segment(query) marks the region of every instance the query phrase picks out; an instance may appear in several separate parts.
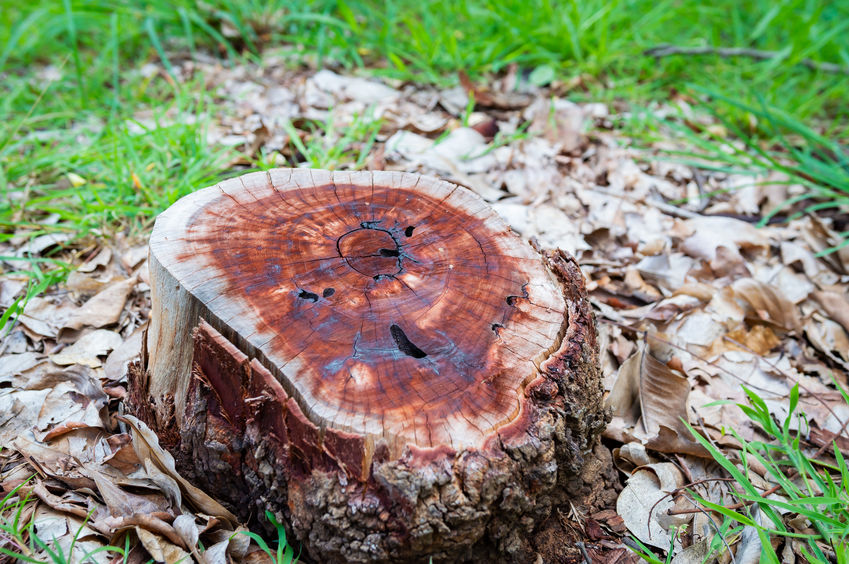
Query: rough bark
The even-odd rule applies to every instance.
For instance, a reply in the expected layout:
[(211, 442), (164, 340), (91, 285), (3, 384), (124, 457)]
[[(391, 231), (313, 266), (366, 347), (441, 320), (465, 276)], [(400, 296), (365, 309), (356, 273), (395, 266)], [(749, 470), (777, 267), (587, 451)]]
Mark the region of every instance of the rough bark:
[(574, 260), (559, 251), (538, 253), (512, 233), (479, 198), (459, 187), (423, 177), (393, 173), (330, 174), (317, 171), (278, 171), (247, 176), (200, 192), (177, 204), (158, 222), (151, 241), (153, 319), (144, 363), (131, 371), (130, 408), (156, 430), (186, 476), (228, 505), (241, 519), (252, 520), (269, 508), (318, 562), (455, 561), (525, 561), (534, 551), (527, 534), (559, 504), (578, 492), (583, 463), (605, 423), (595, 330), (580, 270)]

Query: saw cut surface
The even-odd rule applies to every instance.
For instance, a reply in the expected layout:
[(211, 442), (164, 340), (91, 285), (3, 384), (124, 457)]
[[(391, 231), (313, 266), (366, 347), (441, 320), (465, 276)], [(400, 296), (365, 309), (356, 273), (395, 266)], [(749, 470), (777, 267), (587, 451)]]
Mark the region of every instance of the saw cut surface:
[(200, 316), (233, 335), (261, 360), (316, 425), (423, 447), (478, 445), (500, 426), (517, 417), (523, 386), (538, 373), (538, 365), (558, 346), (566, 309), (562, 292), (534, 250), (511, 231), (478, 196), (456, 185), (416, 175), (387, 172), (341, 173), (280, 169), (236, 178), (185, 197), (158, 218), (151, 241), (151, 255), (208, 310)]

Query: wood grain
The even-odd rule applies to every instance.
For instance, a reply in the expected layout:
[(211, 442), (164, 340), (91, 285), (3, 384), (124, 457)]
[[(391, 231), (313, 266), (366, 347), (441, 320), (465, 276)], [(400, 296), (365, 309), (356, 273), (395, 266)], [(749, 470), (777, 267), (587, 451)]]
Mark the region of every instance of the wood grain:
[[(305, 170), (278, 170), (247, 175), (198, 192), (178, 202), (158, 219), (150, 242), (152, 259), (201, 306), (196, 311), (226, 336), (244, 345), (274, 374), (312, 422), (318, 426), (382, 438), (398, 449), (409, 443), (422, 447), (480, 445), (493, 430), (517, 417), (522, 387), (538, 373), (538, 364), (557, 348), (564, 321), (565, 305), (562, 292), (536, 253), (513, 233), (476, 195), (455, 185), (415, 175), (396, 173), (333, 173)], [(156, 375), (159, 350), (174, 348), (175, 333), (151, 331), (149, 345)], [(190, 343), (183, 355), (166, 354), (168, 366), (189, 367), (182, 359), (190, 350)], [(182, 308), (172, 302), (171, 315)]]

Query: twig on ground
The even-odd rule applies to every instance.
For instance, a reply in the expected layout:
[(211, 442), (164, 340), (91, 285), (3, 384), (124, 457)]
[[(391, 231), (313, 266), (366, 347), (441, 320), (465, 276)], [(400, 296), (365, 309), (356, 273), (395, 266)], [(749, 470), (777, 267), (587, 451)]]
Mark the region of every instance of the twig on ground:
[[(600, 186), (594, 186), (592, 190), (608, 196), (615, 197), (625, 200), (637, 205), (648, 205), (656, 208), (667, 215), (684, 219), (691, 219), (701, 217), (721, 217), (734, 219), (752, 224), (756, 224), (764, 220), (759, 216), (748, 216), (740, 214), (730, 213), (703, 213), (676, 206), (652, 199), (642, 199), (634, 197), (626, 193), (619, 193)], [(784, 222), (787, 218), (780, 216), (772, 216), (767, 221), (767, 225)], [(706, 202), (706, 198), (701, 199)]]
[(655, 207), (665, 214), (685, 219), (690, 219), (703, 216), (701, 214), (658, 201), (649, 199), (639, 199), (625, 193), (621, 193), (610, 190), (603, 187), (596, 186), (591, 189), (599, 193), (629, 201), (635, 204), (643, 204)]
[[(678, 515), (698, 513), (704, 511), (700, 509), (670, 509), (665, 512), (669, 515)], [(725, 506), (723, 508), (730, 510), (735, 510), (752, 505), (755, 501), (749, 501), (745, 502), (740, 502)], [(764, 498), (776, 492), (781, 488), (781, 484), (777, 484), (766, 490), (761, 494)]]
[[(735, 482), (735, 478), (715, 477), (713, 478), (705, 478), (681, 486), (670, 492), (667, 492), (653, 504), (648, 513), (647, 520), (647, 527), (653, 513), (658, 504), (665, 500), (668, 496), (674, 499), (688, 488), (697, 486), (705, 483), (717, 481), (726, 482)], [(673, 510), (667, 510), (667, 514), (674, 515)], [(649, 526), (649, 538), (651, 538), (651, 531)]]
[(717, 534), (722, 541), (726, 548), (733, 564), (736, 564), (736, 560), (733, 552), (725, 537), (721, 532), (719, 526), (714, 520), (711, 514), (704, 509), (700, 507), (695, 501), (689, 498), (685, 498), (692, 504), (693, 504), (697, 511), (705, 515), (715, 530), (716, 530)]
[(581, 553), (585, 563), (592, 564), (593, 561), (586, 550), (584, 542), (576, 542), (575, 545)]
[[(677, 55), (691, 56), (698, 55), (717, 55), (723, 58), (738, 57), (744, 57), (759, 60), (769, 60), (783, 57), (781, 52), (773, 51), (766, 51), (748, 48), (697, 47), (685, 47), (667, 44), (662, 44), (643, 51), (644, 55), (657, 58), (666, 56)], [(820, 71), (833, 74), (844, 74), (849, 75), (849, 67), (833, 63), (815, 61), (809, 58), (804, 58), (796, 63), (815, 71)]]

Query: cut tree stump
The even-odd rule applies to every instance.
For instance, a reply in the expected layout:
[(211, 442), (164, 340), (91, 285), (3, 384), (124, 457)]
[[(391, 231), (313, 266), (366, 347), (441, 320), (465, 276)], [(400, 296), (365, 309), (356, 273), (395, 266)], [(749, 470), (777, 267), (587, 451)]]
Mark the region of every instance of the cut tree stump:
[(573, 493), (585, 458), (605, 424), (595, 328), (579, 266), (562, 251), (538, 252), (516, 235), (477, 195), (457, 185), (414, 174), (279, 169), (236, 178), (186, 196), (158, 217), (150, 240), (151, 322), (142, 361), (130, 373), (129, 408), (156, 432), (186, 477), (226, 504), (239, 518), (259, 523), (268, 509), (287, 525), (290, 540), (317, 562), (454, 561), (524, 561), (533, 554), (528, 533)]

